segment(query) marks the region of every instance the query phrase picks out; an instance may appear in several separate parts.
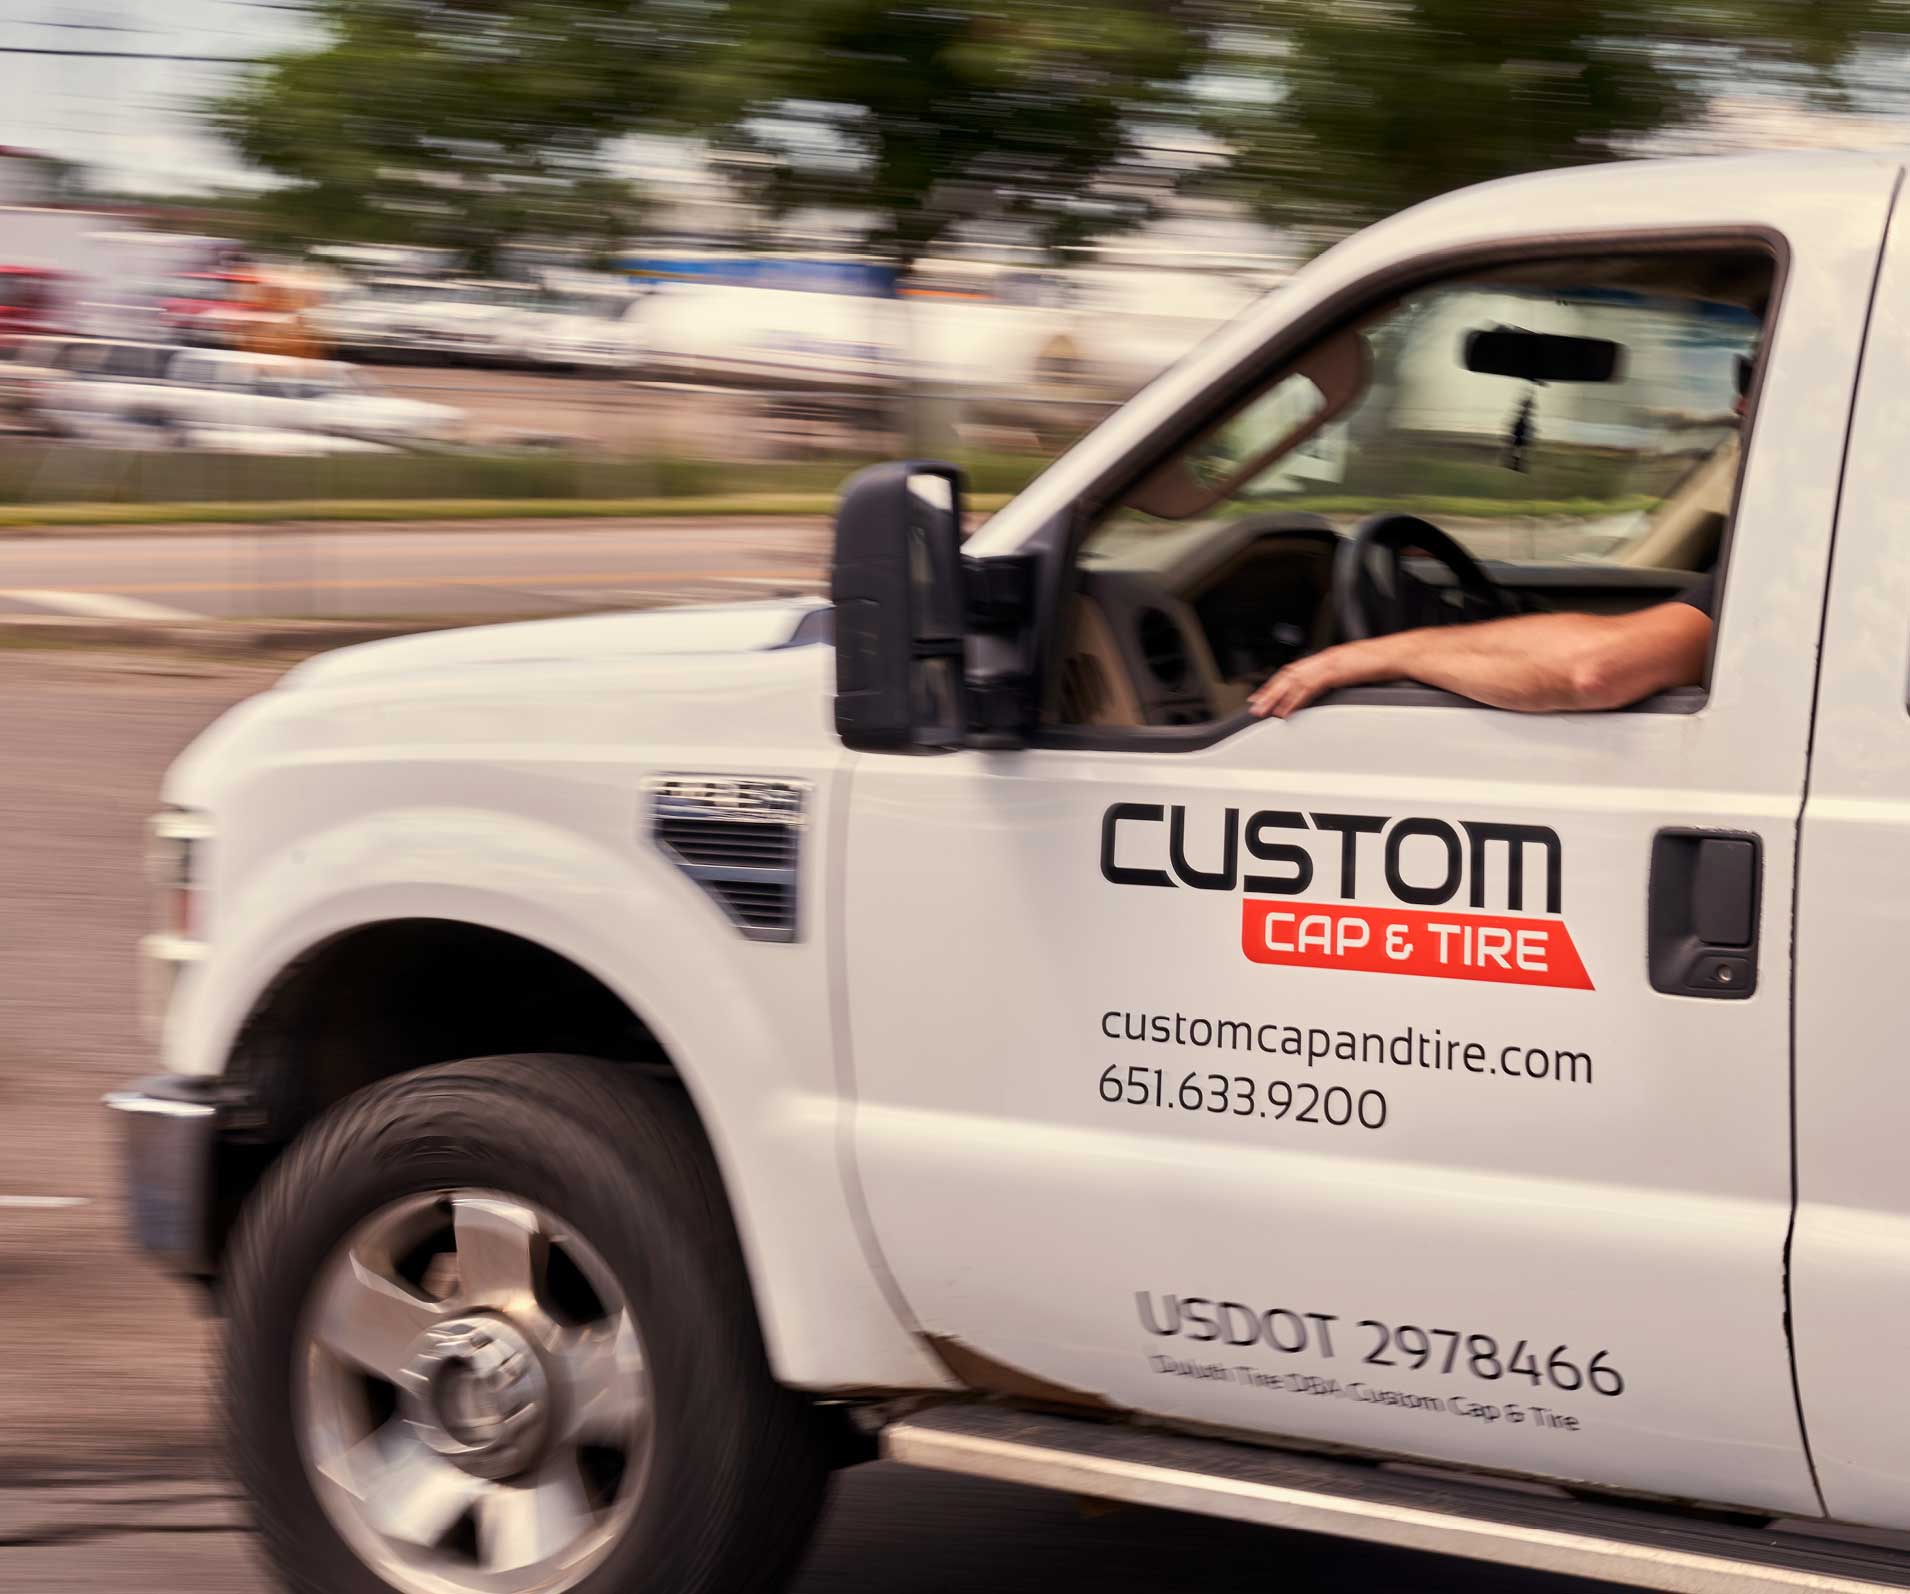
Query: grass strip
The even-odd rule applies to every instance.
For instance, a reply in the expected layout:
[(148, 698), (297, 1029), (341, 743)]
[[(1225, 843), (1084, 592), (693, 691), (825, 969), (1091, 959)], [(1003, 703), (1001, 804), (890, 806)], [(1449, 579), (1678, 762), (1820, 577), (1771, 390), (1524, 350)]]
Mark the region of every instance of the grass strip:
[[(406, 522), (516, 520), (827, 516), (835, 511), (836, 493), (739, 493), (697, 497), (429, 499), (334, 499), (141, 503), (0, 504), (0, 529), (99, 528), (269, 524), (275, 522)], [(1660, 501), (1651, 497), (1507, 500), (1458, 496), (1403, 498), (1322, 495), (1281, 500), (1279, 509), (1343, 515), (1395, 510), (1478, 519), (1592, 518), (1647, 510)], [(970, 494), (970, 508), (991, 513), (1009, 501), (1009, 493)], [(1265, 503), (1242, 503), (1236, 512), (1266, 512)]]
[[(536, 499), (415, 499), (287, 500), (267, 502), (79, 503), (0, 505), (0, 529), (161, 527), (294, 522), (389, 522), (730, 517), (735, 516), (819, 516), (833, 513), (837, 496), (831, 493), (736, 494), (696, 498)], [(1007, 501), (1007, 494), (971, 497), (972, 507), (991, 511)]]

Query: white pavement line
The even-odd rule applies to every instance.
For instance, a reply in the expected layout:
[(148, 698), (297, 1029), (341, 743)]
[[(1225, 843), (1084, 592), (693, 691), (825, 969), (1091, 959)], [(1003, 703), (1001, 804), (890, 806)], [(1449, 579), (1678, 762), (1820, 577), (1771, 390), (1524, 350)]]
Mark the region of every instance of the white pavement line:
[(0, 1195), (0, 1208), (58, 1209), (75, 1207), (88, 1204), (89, 1198), (73, 1196), (40, 1196)]
[(160, 621), (195, 620), (205, 618), (187, 611), (155, 604), (141, 599), (116, 594), (33, 589), (0, 589), (0, 597), (33, 604), (68, 614), (101, 619)]

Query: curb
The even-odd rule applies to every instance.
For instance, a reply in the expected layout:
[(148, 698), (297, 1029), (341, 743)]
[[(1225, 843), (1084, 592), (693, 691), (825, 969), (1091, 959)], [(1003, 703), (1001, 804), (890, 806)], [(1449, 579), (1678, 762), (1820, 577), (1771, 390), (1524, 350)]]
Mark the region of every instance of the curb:
[(34, 615), (0, 617), (0, 648), (27, 646), (68, 646), (169, 651), (221, 655), (283, 651), (319, 652), (356, 643), (490, 623), (497, 619), (423, 618), (406, 621), (338, 621), (316, 620), (236, 621), (117, 621)]

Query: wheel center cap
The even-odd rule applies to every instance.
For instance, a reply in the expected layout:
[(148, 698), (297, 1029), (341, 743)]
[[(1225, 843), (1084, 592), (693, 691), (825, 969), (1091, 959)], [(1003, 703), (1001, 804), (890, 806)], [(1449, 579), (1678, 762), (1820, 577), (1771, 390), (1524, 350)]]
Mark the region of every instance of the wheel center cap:
[(529, 1339), (506, 1318), (486, 1315), (451, 1319), (435, 1325), (424, 1335), (400, 1384), (402, 1412), (425, 1443), (469, 1473), (491, 1479), (505, 1479), (529, 1468), (541, 1455), (549, 1428), (549, 1382), (541, 1360)]

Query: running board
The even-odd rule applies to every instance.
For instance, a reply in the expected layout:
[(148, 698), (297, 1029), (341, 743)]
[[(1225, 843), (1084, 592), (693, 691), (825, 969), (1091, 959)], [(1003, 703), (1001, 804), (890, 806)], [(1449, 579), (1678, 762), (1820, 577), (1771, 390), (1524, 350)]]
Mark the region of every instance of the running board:
[(943, 1405), (892, 1423), (882, 1433), (882, 1454), (896, 1462), (1145, 1506), (1172, 1509), (1678, 1594), (1746, 1594), (1751, 1591), (1863, 1594), (1910, 1589), (1910, 1556), (1891, 1548), (1848, 1544), (1805, 1532), (1736, 1526), (1617, 1504), (1590, 1503), (1551, 1492), (1532, 1492), (1112, 1424), (1024, 1413), (993, 1405)]

